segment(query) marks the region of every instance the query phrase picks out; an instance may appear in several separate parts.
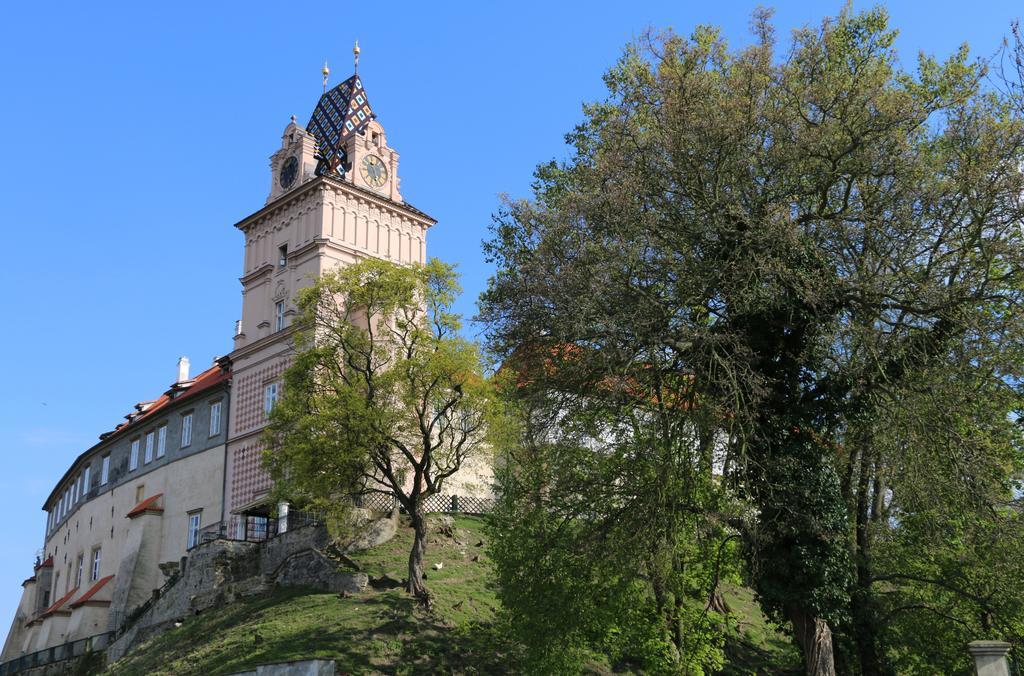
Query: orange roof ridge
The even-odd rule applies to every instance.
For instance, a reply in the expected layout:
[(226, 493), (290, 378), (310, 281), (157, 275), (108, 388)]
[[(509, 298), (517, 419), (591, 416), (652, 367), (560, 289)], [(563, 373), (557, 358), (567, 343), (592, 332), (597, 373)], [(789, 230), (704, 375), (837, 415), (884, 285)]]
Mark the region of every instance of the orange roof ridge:
[[(99, 580), (84, 594), (76, 601), (68, 606), (73, 609), (77, 608), (85, 604), (111, 580), (114, 578), (114, 575), (110, 575)], [(104, 603), (111, 603), (108, 601), (100, 601)]]
[(164, 493), (158, 493), (144, 500), (129, 512), (127, 513), (126, 518), (132, 518), (147, 512), (164, 512), (163, 507), (160, 507), (157, 503)]
[(41, 615), (42, 618), (53, 614), (59, 611), (64, 604), (78, 592), (78, 587), (76, 587), (44, 611)]

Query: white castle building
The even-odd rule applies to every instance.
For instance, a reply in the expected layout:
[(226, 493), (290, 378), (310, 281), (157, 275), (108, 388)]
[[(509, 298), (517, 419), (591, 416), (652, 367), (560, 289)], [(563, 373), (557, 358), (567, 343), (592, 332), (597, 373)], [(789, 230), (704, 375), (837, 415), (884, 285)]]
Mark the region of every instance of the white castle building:
[[(43, 552), (23, 587), (23, 595), (0, 656), (0, 662), (117, 630), (133, 610), (150, 598), (205, 532), (236, 539), (265, 535), (273, 505), (269, 504), (270, 479), (262, 466), (262, 428), (276, 399), (292, 346), (291, 327), (294, 293), (316, 275), (368, 256), (406, 264), (426, 262), (426, 237), (435, 220), (402, 199), (399, 177), (399, 154), (390, 146), (357, 73), (331, 89), (326, 88), (304, 129), (293, 119), (284, 129), (280, 148), (271, 156), (271, 188), (265, 205), (235, 225), (245, 237), (242, 277), (242, 320), (237, 323), (232, 352), (193, 378), (186, 359), (181, 360), (176, 380), (162, 395), (136, 405), (126, 420), (78, 457), (56, 484), (42, 508), (48, 513)], [(467, 495), (489, 492), (489, 468), (474, 467), (449, 485), (449, 493)]]

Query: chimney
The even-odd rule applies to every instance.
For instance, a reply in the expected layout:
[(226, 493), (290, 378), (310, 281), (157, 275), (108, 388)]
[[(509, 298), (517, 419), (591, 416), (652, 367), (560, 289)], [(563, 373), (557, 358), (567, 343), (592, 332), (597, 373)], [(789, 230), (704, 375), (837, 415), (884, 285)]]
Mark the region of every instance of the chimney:
[(178, 374), (176, 384), (188, 381), (189, 379), (189, 372), (190, 364), (189, 359), (185, 356), (181, 356), (178, 361)]

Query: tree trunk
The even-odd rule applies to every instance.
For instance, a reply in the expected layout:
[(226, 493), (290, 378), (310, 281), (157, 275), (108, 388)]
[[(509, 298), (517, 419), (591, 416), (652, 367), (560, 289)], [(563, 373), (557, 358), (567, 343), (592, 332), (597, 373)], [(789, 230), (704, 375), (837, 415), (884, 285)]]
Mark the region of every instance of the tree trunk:
[(793, 626), (796, 640), (805, 659), (805, 668), (808, 676), (835, 676), (836, 672), (833, 651), (832, 632), (827, 622), (811, 613), (804, 608), (792, 606), (787, 609), (787, 615)]
[(414, 596), (419, 604), (425, 607), (429, 607), (431, 603), (430, 595), (424, 583), (424, 563), (427, 531), (425, 518), (422, 514), (412, 513), (412, 523), (414, 531), (414, 543), (409, 557), (408, 568), (408, 592)]
[[(882, 661), (878, 650), (877, 621), (874, 610), (873, 579), (871, 567), (870, 512), (873, 501), (869, 491), (875, 470), (870, 451), (866, 448), (863, 453), (857, 490), (856, 527), (856, 550), (854, 558), (856, 567), (856, 588), (851, 598), (851, 606), (855, 631), (854, 634), (861, 674), (880, 674), (887, 673), (882, 667)], [(875, 485), (877, 491), (877, 479)]]

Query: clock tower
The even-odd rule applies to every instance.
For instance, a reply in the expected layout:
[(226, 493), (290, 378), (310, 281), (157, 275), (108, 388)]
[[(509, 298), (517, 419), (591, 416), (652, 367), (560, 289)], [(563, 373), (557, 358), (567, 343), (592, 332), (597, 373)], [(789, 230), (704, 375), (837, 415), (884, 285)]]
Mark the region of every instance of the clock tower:
[(237, 323), (232, 354), (233, 368), (223, 523), (237, 532), (245, 527), (258, 529), (274, 506), (267, 503), (270, 481), (262, 466), (262, 432), (267, 414), (279, 395), (282, 375), (290, 360), (295, 293), (322, 273), (370, 256), (405, 264), (426, 263), (426, 233), (436, 221), (401, 198), (398, 174), (398, 153), (389, 146), (385, 132), (372, 109), (359, 73), (327, 90), (325, 66), (325, 90), (304, 128), (293, 118), (283, 131), (280, 148), (270, 157), (270, 190), (264, 206), (235, 225), (246, 237), (242, 276), (242, 319)]

